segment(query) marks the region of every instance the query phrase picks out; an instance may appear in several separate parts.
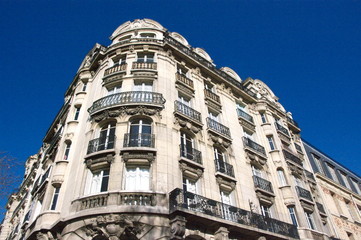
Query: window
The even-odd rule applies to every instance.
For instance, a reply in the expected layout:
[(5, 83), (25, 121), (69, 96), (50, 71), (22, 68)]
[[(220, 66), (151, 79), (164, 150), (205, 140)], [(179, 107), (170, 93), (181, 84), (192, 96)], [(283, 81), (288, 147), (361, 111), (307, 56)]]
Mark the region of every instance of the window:
[(191, 160), (193, 160), (195, 156), (194, 155), (194, 150), (193, 152), (194, 146), (193, 139), (188, 134), (181, 132), (180, 138), (181, 144), (181, 156)]
[(277, 173), (280, 184), (280, 186), (287, 186), (287, 183), (283, 169), (277, 169)]
[(225, 155), (224, 154), (219, 148), (215, 147), (214, 148), (214, 156), (216, 164), (216, 171), (218, 171), (222, 173), (226, 173), (227, 171), (226, 163), (225, 159)]
[(114, 66), (121, 65), (126, 63), (126, 55), (121, 55), (119, 56), (118, 54), (118, 56), (112, 59), (111, 65)]
[(332, 179), (336, 182), (338, 182), (338, 178), (337, 178), (334, 166), (332, 166), (332, 165), (328, 163), (326, 164)]
[(98, 151), (103, 150), (110, 149), (114, 148), (115, 136), (115, 132), (116, 124), (115, 122), (111, 122), (103, 127), (100, 132), (99, 136), (99, 140)]
[(191, 98), (190, 98), (179, 93), (178, 94), (178, 101), (183, 104), (189, 107), (191, 106)]
[(257, 168), (256, 167), (252, 165), (252, 171), (253, 175), (258, 177), (263, 178), (263, 174), (261, 169)]
[(360, 189), (358, 184), (356, 180), (352, 178), (351, 177), (351, 182), (353, 186), (356, 191), (356, 193), (360, 194)]
[(343, 214), (339, 201), (337, 198), (336, 194), (332, 193), (331, 192), (331, 196), (334, 202), (338, 212), (338, 214)]
[(214, 85), (211, 84), (207, 82), (205, 84), (205, 89), (209, 91), (210, 92), (215, 93), (215, 89)]
[(121, 83), (120, 85), (117, 85), (107, 89), (108, 91), (107, 95), (111, 95), (113, 94), (120, 93), (122, 88), (122, 87)]
[(231, 194), (229, 192), (221, 191), (221, 199), (222, 203), (229, 205), (232, 205)]
[(85, 92), (87, 88), (87, 82), (83, 82), (83, 84), (82, 91)]
[(350, 201), (346, 199), (345, 198), (345, 203), (348, 210), (349, 214), (353, 220), (358, 220), (357, 214), (355, 210), (354, 206), (351, 201)]
[(64, 154), (64, 160), (68, 160), (70, 150), (71, 146), (71, 142), (69, 142), (65, 144), (67, 145), (66, 146)]
[(96, 193), (105, 192), (108, 190), (109, 174), (109, 169), (104, 169), (102, 170), (96, 170), (98, 171), (89, 172), (89, 178), (90, 178), (87, 183), (88, 183), (86, 190), (87, 195), (88, 194), (92, 194)]
[(313, 154), (311, 154), (316, 166), (317, 166), (317, 167), (319, 171), (319, 172), (324, 173), (322, 166), (321, 160), (320, 157), (317, 156)]
[(294, 225), (297, 227), (298, 225), (297, 217), (296, 214), (295, 207), (293, 206), (289, 206), (288, 208), (289, 214), (293, 224)]
[(196, 181), (195, 180), (184, 177), (183, 178), (183, 190), (187, 192), (196, 193), (197, 193)]
[(155, 38), (156, 35), (153, 33), (141, 33), (140, 36), (142, 38)]
[(150, 63), (154, 62), (154, 53), (138, 53), (137, 58), (137, 62), (145, 62), (143, 63), (147, 62)]
[(339, 172), (345, 187), (348, 187), (346, 188), (351, 189), (348, 179), (347, 175), (343, 172), (339, 171), (341, 172)]
[(77, 107), (75, 107), (75, 111), (74, 120), (77, 121), (79, 117), (81, 107), (79, 106)]
[(54, 190), (52, 201), (51, 205), (50, 210), (55, 210), (56, 208), (57, 203), (60, 190), (60, 187), (56, 187)]
[(294, 176), (295, 185), (299, 187), (303, 188), (303, 184), (304, 185), (302, 180), (299, 178)]
[(125, 190), (149, 190), (150, 188), (150, 176), (149, 167), (147, 166), (128, 166), (126, 167), (125, 180)]
[(251, 132), (247, 132), (249, 131), (244, 130), (244, 137), (245, 137), (253, 141), (254, 141), (253, 133)]
[(129, 143), (128, 143), (130, 147), (153, 147), (151, 121), (147, 119), (136, 119), (131, 122), (129, 133)]
[(309, 212), (305, 212), (306, 220), (309, 228), (315, 230), (315, 225), (313, 217), (313, 213)]
[(265, 113), (264, 112), (260, 112), (261, 119), (262, 123), (267, 123), (267, 118)]
[(134, 84), (133, 91), (137, 91), (152, 92), (153, 90), (152, 82), (148, 81), (140, 80), (136, 80), (138, 81), (134, 81)]
[(209, 110), (208, 117), (212, 120), (218, 122), (219, 122), (219, 114), (211, 111), (209, 109), (208, 112)]
[(267, 217), (271, 218), (272, 217), (271, 206), (266, 205), (262, 203), (260, 203), (261, 214), (265, 217)]
[(271, 136), (267, 136), (267, 137), (269, 144), (271, 150), (275, 150), (276, 149), (273, 137)]

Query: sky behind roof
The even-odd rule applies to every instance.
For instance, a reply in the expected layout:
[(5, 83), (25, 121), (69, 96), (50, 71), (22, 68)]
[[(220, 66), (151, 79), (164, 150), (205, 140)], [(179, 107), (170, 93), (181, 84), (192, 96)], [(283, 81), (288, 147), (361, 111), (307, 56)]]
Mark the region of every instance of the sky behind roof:
[[(262, 80), (271, 88), (285, 108), (292, 113), (302, 130), (301, 134), (307, 141), (359, 175), (361, 175), (360, 154), (361, 136), (360, 132), (361, 94), (361, 1), (154, 1), (19, 1), (1, 0), (0, 5), (1, 52), (0, 91), (1, 98), (0, 105), (0, 151), (6, 152), (23, 163), (31, 154), (36, 154), (42, 143), (42, 139), (64, 101), (64, 94), (75, 75), (77, 70), (88, 51), (97, 43), (107, 46), (111, 43), (109, 37), (118, 26), (129, 20), (149, 18), (157, 21), (170, 31), (179, 33), (185, 37), (191, 46), (204, 48), (219, 68), (226, 66), (236, 71), (244, 81), (248, 77)], [(16, 170), (22, 176), (23, 168)]]

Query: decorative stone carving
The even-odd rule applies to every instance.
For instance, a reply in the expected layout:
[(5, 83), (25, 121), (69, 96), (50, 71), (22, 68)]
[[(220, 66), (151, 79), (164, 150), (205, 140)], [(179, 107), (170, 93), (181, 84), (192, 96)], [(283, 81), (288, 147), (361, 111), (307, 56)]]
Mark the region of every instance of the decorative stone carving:
[(226, 240), (230, 239), (228, 238), (229, 230), (228, 232), (227, 228), (223, 227), (220, 227), (215, 233), (214, 235), (215, 239), (216, 240)]
[(292, 175), (293, 175), (298, 178), (302, 178), (302, 179), (304, 178), (303, 174), (303, 170), (300, 168), (287, 162), (288, 163), (288, 167)]
[(121, 107), (116, 110), (105, 110), (100, 113), (92, 117), (95, 122), (99, 122), (109, 118), (114, 118), (123, 115), (146, 115), (151, 116), (156, 115), (156, 114), (160, 116), (160, 111), (163, 109), (159, 108), (153, 108), (143, 106), (139, 106), (135, 107)]
[(109, 239), (109, 240), (138, 239), (136, 236), (141, 233), (144, 227), (144, 224), (137, 222), (130, 217), (126, 215), (122, 214), (110, 214), (103, 216), (98, 216), (93, 224), (85, 229), (86, 235), (92, 237), (99, 236), (103, 236)]
[(105, 163), (109, 164), (113, 162), (114, 160), (114, 155), (112, 154), (108, 154), (107, 156), (99, 158), (91, 159), (87, 159), (85, 162), (87, 167), (90, 168), (91, 168), (91, 166), (96, 164)]
[(225, 189), (226, 191), (230, 192), (234, 190), (236, 186), (236, 183), (233, 181), (228, 181), (221, 177), (217, 177), (216, 179), (217, 185), (218, 183), (221, 189)]
[(188, 121), (186, 121), (177, 116), (175, 118), (175, 124), (179, 124), (180, 127), (185, 128), (191, 132), (195, 134), (196, 134), (202, 130), (202, 125), (198, 124), (197, 125), (192, 122)]
[(224, 148), (228, 148), (231, 144), (231, 140), (224, 138), (212, 133), (213, 132), (209, 132), (209, 134), (210, 140), (211, 140), (216, 144), (223, 146)]
[(140, 153), (133, 154), (128, 152), (125, 152), (122, 156), (124, 162), (127, 162), (132, 159), (144, 159), (148, 161), (150, 163), (152, 163), (155, 159), (155, 157), (153, 153), (142, 154)]
[(184, 233), (185, 235), (186, 226), (186, 222), (187, 222), (185, 218), (181, 216), (175, 216), (174, 218), (170, 220), (170, 224), (171, 228), (170, 230), (171, 234), (171, 238), (172, 240), (179, 239), (183, 239)]
[(195, 177), (195, 180), (198, 180), (203, 174), (203, 169), (198, 168), (198, 169), (195, 168), (190, 166), (186, 163), (180, 163), (179, 166), (182, 172), (185, 173), (191, 174), (194, 179)]
[(36, 235), (36, 239), (39, 240), (55, 240), (59, 239), (56, 237), (56, 239), (50, 231), (48, 231), (44, 233), (40, 232), (39, 231)]

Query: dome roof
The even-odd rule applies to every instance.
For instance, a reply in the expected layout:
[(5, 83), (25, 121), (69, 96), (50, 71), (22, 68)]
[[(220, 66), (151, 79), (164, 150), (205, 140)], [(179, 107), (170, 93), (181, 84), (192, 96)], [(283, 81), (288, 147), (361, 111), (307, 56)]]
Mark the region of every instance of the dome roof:
[(238, 74), (232, 69), (228, 67), (222, 67), (220, 70), (224, 72), (236, 80), (240, 82), (242, 81)]
[(153, 29), (162, 31), (166, 31), (166, 30), (161, 24), (156, 21), (149, 19), (137, 19), (133, 21), (134, 22), (128, 21), (119, 26), (113, 33), (110, 37), (111, 41), (119, 35), (128, 31), (136, 29)]

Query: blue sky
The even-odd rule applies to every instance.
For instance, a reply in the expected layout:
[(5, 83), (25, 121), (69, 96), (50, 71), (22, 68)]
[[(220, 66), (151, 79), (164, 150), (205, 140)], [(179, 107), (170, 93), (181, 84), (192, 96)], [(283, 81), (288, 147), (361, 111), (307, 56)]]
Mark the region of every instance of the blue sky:
[[(359, 148), (361, 144), (360, 124), (361, 80), (361, 1), (154, 1), (20, 1), (0, 0), (1, 58), (0, 80), (0, 111), (0, 152), (4, 151), (23, 162), (40, 148), (44, 135), (62, 104), (65, 91), (72, 80), (83, 58), (96, 42), (107, 46), (111, 43), (108, 38), (117, 27), (126, 21), (141, 18), (150, 18), (159, 22), (170, 31), (180, 32), (193, 47), (202, 47), (209, 53), (217, 67), (227, 66), (233, 69), (244, 79), (250, 77), (264, 81), (280, 99), (286, 110), (291, 111), (302, 130), (302, 137), (360, 176), (361, 170)], [(20, 168), (16, 171), (22, 176), (24, 170)]]

